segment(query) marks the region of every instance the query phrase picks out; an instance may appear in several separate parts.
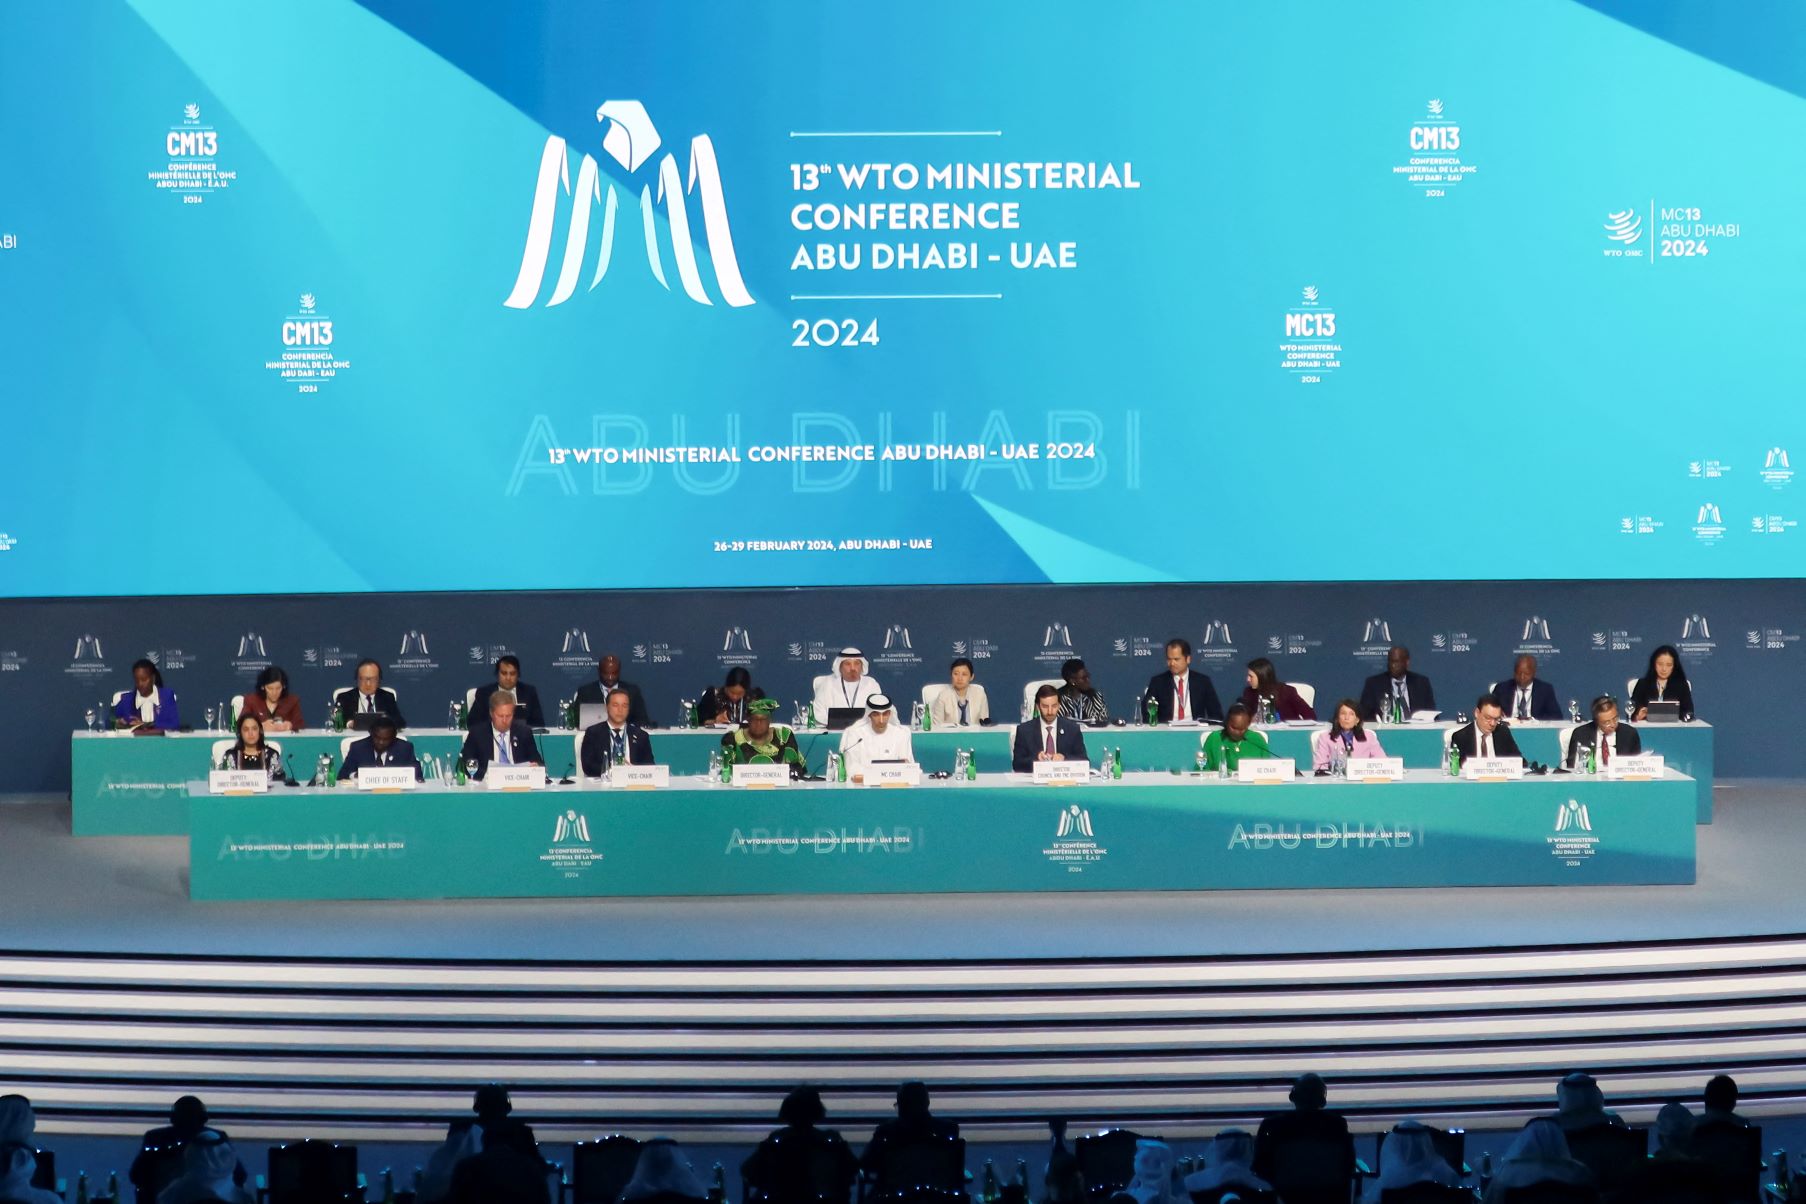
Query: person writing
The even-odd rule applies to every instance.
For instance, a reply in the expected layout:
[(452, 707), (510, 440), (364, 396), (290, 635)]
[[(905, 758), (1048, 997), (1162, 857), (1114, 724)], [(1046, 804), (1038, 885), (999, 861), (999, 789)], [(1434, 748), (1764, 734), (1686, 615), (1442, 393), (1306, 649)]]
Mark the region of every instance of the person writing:
[(239, 716), (234, 744), (223, 753), (224, 768), (234, 770), (263, 770), (271, 782), (285, 781), (287, 776), (280, 753), (265, 743), (263, 722), (254, 714), (246, 713)]
[(1036, 714), (1016, 728), (1013, 741), (1012, 770), (1017, 773), (1032, 773), (1034, 764), (1039, 761), (1089, 760), (1081, 728), (1075, 721), (1063, 714), (1060, 692), (1053, 685), (1042, 685), (1035, 695)]
[(288, 675), (280, 666), (270, 665), (260, 672), (251, 691), (242, 696), (241, 713), (253, 715), (260, 719), (266, 732), (300, 731), (304, 725), (299, 700), (290, 687)]
[(1651, 702), (1670, 701), (1677, 703), (1680, 716), (1690, 719), (1695, 713), (1689, 681), (1674, 646), (1664, 645), (1654, 650), (1650, 657), (1645, 675), (1637, 681), (1633, 689), (1630, 704), (1632, 716), (1639, 722), (1647, 718), (1648, 707)]
[(1603, 771), (1611, 761), (1620, 756), (1634, 756), (1641, 753), (1640, 735), (1634, 727), (1621, 721), (1616, 698), (1601, 696), (1592, 702), (1592, 721), (1577, 727), (1570, 738), (1566, 766), (1571, 769), (1584, 764), (1588, 749), (1595, 750), (1598, 770)]
[(952, 661), (949, 672), (950, 688), (940, 693), (930, 708), (934, 725), (948, 727), (964, 727), (990, 723), (987, 693), (983, 687), (974, 681), (974, 668), (970, 659), (961, 657)]
[(746, 667), (737, 665), (728, 669), (723, 685), (711, 687), (703, 692), (698, 705), (698, 714), (702, 722), (722, 725), (743, 724), (747, 718), (749, 702), (764, 698), (764, 692), (752, 685), (750, 673)]
[(808, 767), (790, 728), (774, 725), (771, 718), (778, 707), (777, 700), (766, 698), (749, 703), (747, 720), (744, 726), (730, 731), (722, 737), (723, 758), (729, 764), (757, 764), (780, 763), (789, 765), (791, 779), (796, 780), (807, 777)]
[(1328, 772), (1339, 753), (1342, 760), (1381, 757), (1385, 755), (1377, 735), (1364, 728), (1356, 700), (1345, 698), (1336, 703), (1330, 730), (1318, 734), (1313, 744), (1313, 770), (1319, 773)]
[(1230, 705), (1225, 716), (1223, 728), (1206, 733), (1201, 739), (1205, 757), (1205, 772), (1215, 772), (1226, 766), (1228, 772), (1235, 773), (1242, 758), (1267, 758), (1273, 756), (1264, 733), (1252, 731), (1252, 711), (1245, 702), (1239, 701)]
[(138, 659), (132, 666), (134, 689), (124, 693), (114, 705), (115, 727), (136, 732), (171, 731), (179, 728), (180, 722), (176, 694), (164, 685), (158, 667), (148, 659)]
[(1267, 658), (1259, 657), (1247, 663), (1246, 687), (1241, 696), (1241, 701), (1251, 714), (1259, 714), (1263, 702), (1278, 721), (1312, 720), (1316, 718), (1314, 710), (1298, 693), (1295, 688), (1278, 680), (1274, 664)]

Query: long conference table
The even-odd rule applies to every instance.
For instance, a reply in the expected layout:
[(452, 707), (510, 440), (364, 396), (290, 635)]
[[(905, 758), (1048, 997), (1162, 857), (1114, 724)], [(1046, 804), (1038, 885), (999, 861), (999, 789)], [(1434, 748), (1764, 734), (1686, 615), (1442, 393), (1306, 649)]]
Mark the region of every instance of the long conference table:
[(1694, 781), (1673, 771), (1643, 782), (1561, 774), (1494, 782), (1456, 781), (1435, 770), (1411, 770), (1402, 781), (1372, 783), (1311, 777), (1263, 785), (1190, 773), (1146, 772), (1058, 787), (1003, 772), (896, 789), (811, 783), (755, 790), (683, 778), (667, 789), (638, 790), (587, 783), (516, 792), (432, 784), (396, 794), (305, 787), (241, 797), (208, 795), (197, 781), (189, 799), (191, 896), (197, 900), (655, 896), (862, 893), (1012, 892), (1692, 883), (1695, 875)]
[[(223, 733), (199, 732), (147, 737), (77, 731), (71, 738), (72, 828), (75, 835), (186, 835), (191, 781), (204, 778)], [(1136, 772), (1192, 769), (1203, 729), (1194, 726), (1130, 726), (1086, 730), (1085, 738), (1092, 760), (1100, 760), (1103, 748), (1121, 748), (1125, 768)], [(1664, 755), (1668, 768), (1686, 776), (1691, 785), (1697, 823), (1712, 822), (1714, 735), (1710, 723), (1640, 725), (1645, 751)], [(914, 756), (925, 772), (950, 771), (957, 748), (973, 749), (980, 773), (1007, 770), (1013, 727), (1003, 725), (912, 733)], [(721, 729), (654, 729), (651, 734), (655, 757), (680, 777), (703, 774), (711, 751), (720, 750)], [(1390, 755), (1402, 757), (1408, 768), (1438, 768), (1448, 723), (1369, 726)], [(308, 778), (321, 753), (342, 761), (342, 746), (358, 735), (312, 729), (271, 735), (300, 777)], [(1560, 736), (1571, 724), (1513, 723), (1520, 750), (1532, 761), (1556, 765)], [(1291, 757), (1308, 771), (1312, 740), (1326, 727), (1321, 723), (1264, 728), (1276, 756)], [(548, 770), (557, 777), (575, 777), (577, 732), (554, 730), (537, 736)], [(436, 756), (449, 763), (459, 750), (465, 733), (449, 729), (409, 728), (403, 734), (422, 756)], [(812, 769), (819, 774), (839, 734), (801, 729), (796, 738)]]

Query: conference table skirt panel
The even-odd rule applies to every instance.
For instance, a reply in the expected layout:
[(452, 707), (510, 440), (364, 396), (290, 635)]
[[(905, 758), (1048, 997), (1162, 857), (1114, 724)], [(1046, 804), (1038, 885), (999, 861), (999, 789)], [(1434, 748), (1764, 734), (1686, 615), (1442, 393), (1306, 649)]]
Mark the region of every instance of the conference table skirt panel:
[[(220, 733), (188, 733), (146, 738), (77, 732), (71, 740), (73, 833), (77, 835), (181, 835), (187, 830), (188, 781), (205, 775), (212, 741), (224, 738)], [(1126, 727), (1087, 730), (1086, 739), (1094, 760), (1104, 747), (1122, 747), (1126, 769), (1165, 771), (1192, 767), (1200, 736), (1198, 727)], [(1697, 723), (1641, 726), (1646, 751), (1664, 755), (1668, 767), (1694, 779), (1697, 822), (1712, 822), (1713, 742), (1712, 725)], [(913, 733), (914, 752), (925, 772), (951, 770), (956, 748), (975, 748), (980, 772), (1007, 768), (1012, 727), (998, 726)], [(702, 774), (721, 737), (720, 730), (654, 730), (651, 735), (655, 756), (678, 776)], [(1370, 725), (1390, 755), (1401, 756), (1410, 768), (1433, 768), (1440, 765), (1445, 724), (1380, 725)], [(309, 776), (319, 754), (331, 753), (338, 762), (344, 734), (311, 730), (271, 735), (300, 776)], [(1555, 765), (1560, 735), (1567, 723), (1513, 724), (1522, 752), (1533, 761)], [(1275, 754), (1309, 766), (1311, 741), (1324, 726), (1267, 728)], [(548, 768), (556, 777), (574, 774), (575, 732), (553, 731), (538, 737)], [(436, 755), (450, 762), (464, 735), (447, 729), (409, 729), (404, 734), (422, 755)], [(839, 738), (837, 733), (798, 731), (798, 744), (818, 774)]]
[(712, 786), (643, 791), (588, 786), (515, 793), (466, 786), (378, 795), (344, 788), (234, 797), (197, 794), (191, 800), (191, 894), (196, 900), (899, 893), (1692, 883), (1695, 871), (1694, 782), (1679, 774), (1642, 782), (1562, 775), (1496, 782), (1464, 782), (1421, 769), (1400, 782), (1373, 784), (1313, 778), (1268, 785), (1153, 772), (1074, 786), (1035, 785), (1007, 773), (909, 788), (798, 786), (765, 790)]

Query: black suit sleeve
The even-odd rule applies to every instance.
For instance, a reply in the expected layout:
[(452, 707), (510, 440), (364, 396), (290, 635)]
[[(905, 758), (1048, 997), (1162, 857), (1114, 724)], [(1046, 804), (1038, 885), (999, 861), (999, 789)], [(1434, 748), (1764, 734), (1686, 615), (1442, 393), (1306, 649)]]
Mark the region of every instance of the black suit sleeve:
[(1015, 733), (1012, 752), (1012, 771), (1019, 773), (1032, 773), (1037, 751), (1035, 747), (1032, 732), (1034, 721), (1018, 726)]
[(1499, 727), (1495, 729), (1493, 736), (1493, 744), (1496, 756), (1516, 756), (1523, 760), (1522, 756), (1508, 725), (1502, 722)]
[(1196, 671), (1192, 675), (1194, 692), (1197, 700), (1193, 713), (1197, 718), (1219, 722), (1224, 719), (1223, 708), (1213, 683), (1208, 675)]
[(1422, 675), (1413, 675), (1414, 679), (1410, 686), (1410, 694), (1413, 710), (1437, 710), (1433, 688), (1429, 679)]
[(517, 763), (529, 763), (543, 765), (544, 759), (537, 745), (530, 726), (523, 721), (517, 720), (512, 730), (518, 751)]
[(1069, 760), (1088, 760), (1088, 754), (1085, 744), (1082, 730), (1078, 724), (1074, 723), (1070, 730), (1071, 739), (1069, 745), (1063, 742), (1062, 755)]
[(484, 779), (492, 751), (491, 743), (488, 738), (489, 731), (488, 724), (480, 728), (474, 727), (467, 732), (460, 753), (460, 759), (466, 763), (473, 759), (477, 762), (476, 770), (471, 779), (479, 782)]
[(1378, 721), (1380, 713), (1380, 698), (1379, 677), (1371, 676), (1364, 680), (1358, 706), (1363, 720), (1370, 721)]
[(629, 696), (629, 722), (642, 727), (648, 727), (652, 725), (641, 690), (636, 684), (630, 684), (626, 686)]
[(587, 777), (596, 778), (603, 775), (607, 738), (604, 734), (607, 724), (598, 724), (586, 730), (580, 745), (580, 759), (582, 774)]
[(1639, 755), (1642, 751), (1640, 735), (1636, 729), (1625, 723), (1620, 723), (1617, 733), (1617, 751), (1620, 756), (1630, 756)]
[(637, 765), (651, 765), (656, 764), (649, 736), (642, 730), (630, 731), (629, 749), (630, 763)]
[(525, 703), (526, 719), (529, 725), (536, 728), (545, 727), (546, 723), (539, 696), (535, 687), (521, 682), (516, 694)]

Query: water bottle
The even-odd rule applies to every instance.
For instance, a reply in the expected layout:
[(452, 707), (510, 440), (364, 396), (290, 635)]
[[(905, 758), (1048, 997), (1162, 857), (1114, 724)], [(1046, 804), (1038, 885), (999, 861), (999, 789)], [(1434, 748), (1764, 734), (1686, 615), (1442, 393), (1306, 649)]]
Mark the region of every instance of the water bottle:
[(834, 753), (835, 766), (833, 775), (834, 779), (843, 784), (847, 782), (849, 776), (846, 758), (838, 753)]
[(711, 750), (708, 761), (707, 771), (711, 785), (721, 779), (722, 756), (719, 750)]
[(965, 749), (956, 749), (952, 776), (953, 780), (961, 782), (965, 781), (968, 756)]
[(336, 788), (336, 760), (329, 752), (325, 757), (325, 785), (329, 788)]
[(1595, 745), (1588, 745), (1586, 750), (1585, 767), (1585, 772), (1589, 775), (1595, 775), (1597, 772), (1597, 750)]
[(1124, 774), (1121, 747), (1119, 746), (1113, 750), (1111, 760), (1111, 776), (1113, 780), (1121, 780)]
[(724, 1168), (718, 1161), (713, 1168), (712, 1182), (708, 1192), (708, 1198), (709, 1204), (726, 1204), (727, 1198), (727, 1192)]
[(812, 730), (817, 727), (817, 719), (815, 705), (812, 699), (807, 706), (805, 727)]
[(932, 731), (932, 708), (924, 704), (918, 704), (921, 708), (922, 719), (921, 724), (921, 730), (926, 733)]
[(76, 1204), (89, 1204), (90, 1199), (87, 1174), (84, 1170), (78, 1175), (76, 1199)]
[(697, 729), (701, 727), (701, 719), (698, 700), (689, 700), (686, 705), (688, 722), (688, 726), (692, 729)]
[(976, 749), (967, 749), (966, 754), (966, 761), (965, 766), (966, 778), (968, 782), (975, 782), (978, 775), (976, 767)]
[(1024, 1193), (1023, 1200), (1027, 1201), (1028, 1173), (1028, 1167), (1025, 1159), (1019, 1158), (1017, 1162), (1016, 1174), (1013, 1182), (1022, 1188)]
[(1345, 778), (1348, 772), (1346, 749), (1341, 740), (1335, 739), (1333, 743), (1333, 748), (1330, 768), (1332, 777)]
[(1220, 748), (1217, 763), (1217, 777), (1219, 781), (1227, 781), (1230, 776), (1227, 752)]
[(1453, 777), (1459, 777), (1461, 757), (1459, 751), (1451, 740), (1447, 748), (1448, 776)]
[(723, 784), (731, 784), (732, 779), (733, 757), (722, 757), (719, 773), (720, 779)]
[(454, 761), (454, 779), (457, 786), (461, 787), (466, 786), (468, 779), (463, 757), (456, 757)]
[(1158, 707), (1157, 700), (1150, 695), (1145, 700), (1144, 712), (1147, 725), (1152, 726), (1158, 726)]
[(987, 1159), (984, 1169), (981, 1192), (981, 1198), (982, 1204), (997, 1204), (1000, 1196), (1000, 1188), (993, 1162)]
[(396, 1198), (393, 1174), (391, 1168), (384, 1168), (382, 1175), (382, 1204), (394, 1204)]
[(1481, 1155), (1479, 1173), (1481, 1187), (1483, 1191), (1489, 1186), (1493, 1178), (1492, 1163), (1490, 1152), (1483, 1151)]
[(116, 1170), (109, 1173), (108, 1186), (108, 1194), (111, 1200), (116, 1204), (120, 1204), (120, 1196), (119, 1191), (118, 1176)]
[(1781, 1197), (1786, 1200), (1790, 1195), (1790, 1169), (1785, 1148), (1778, 1148), (1771, 1155), (1773, 1167), (1774, 1186)]

